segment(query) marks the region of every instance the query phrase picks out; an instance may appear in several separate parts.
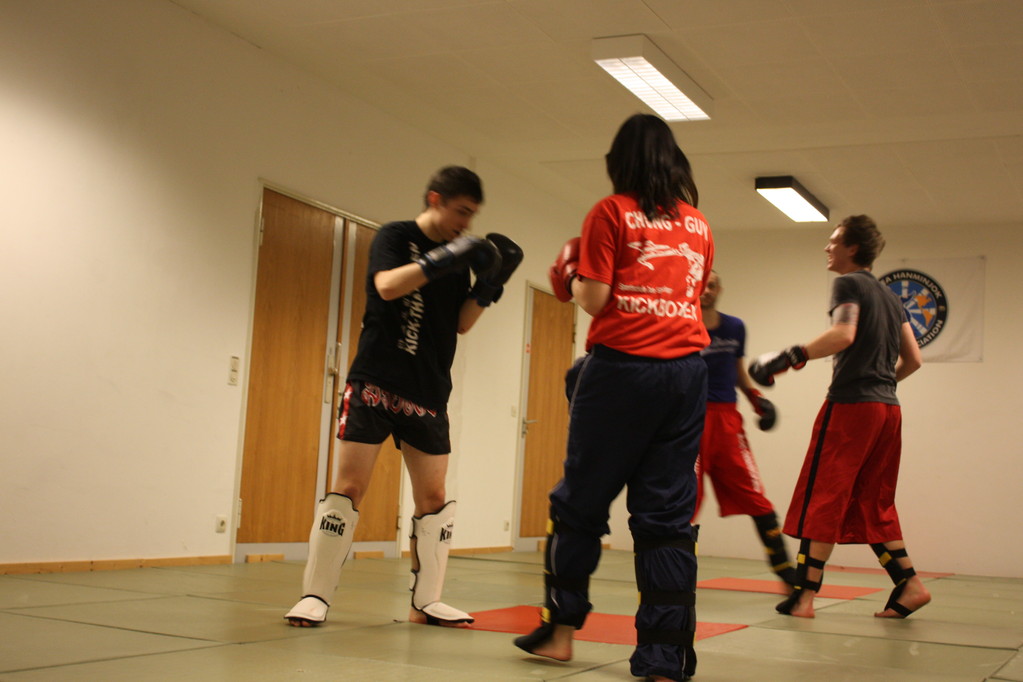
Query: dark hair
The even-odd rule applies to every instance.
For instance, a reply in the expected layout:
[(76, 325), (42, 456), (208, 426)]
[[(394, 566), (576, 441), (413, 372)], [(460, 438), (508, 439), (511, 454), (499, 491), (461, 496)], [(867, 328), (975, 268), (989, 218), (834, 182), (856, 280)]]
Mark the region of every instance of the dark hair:
[(477, 174), (467, 168), (459, 166), (447, 166), (437, 171), (431, 178), (424, 194), (424, 205), (429, 206), (428, 196), (430, 192), (436, 192), (445, 199), (450, 199), (463, 196), (469, 198), (478, 204), (483, 202), (483, 193), (481, 180)]
[(863, 267), (871, 267), (874, 261), (881, 253), (885, 245), (885, 239), (879, 231), (875, 222), (868, 215), (854, 215), (846, 218), (838, 225), (843, 228), (842, 235), (843, 243), (847, 246), (859, 246), (853, 257), (853, 263)]
[(696, 207), (699, 200), (689, 161), (677, 144), (670, 128), (660, 117), (647, 114), (636, 114), (625, 121), (618, 131), (606, 156), (606, 168), (616, 193), (636, 193), (640, 207), (649, 219), (656, 219), (661, 213), (673, 218), (678, 216), (676, 204), (678, 199)]

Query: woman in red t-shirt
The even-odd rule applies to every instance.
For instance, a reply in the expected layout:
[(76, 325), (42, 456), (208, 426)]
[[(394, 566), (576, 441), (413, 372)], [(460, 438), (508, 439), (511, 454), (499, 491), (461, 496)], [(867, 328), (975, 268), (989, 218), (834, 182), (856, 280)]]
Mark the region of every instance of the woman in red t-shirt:
[(698, 195), (689, 163), (665, 121), (653, 115), (634, 115), (621, 126), (605, 159), (615, 193), (599, 201), (584, 219), (581, 237), (569, 241), (550, 270), (552, 285), (560, 301), (573, 300), (593, 317), (587, 337), (587, 354), (567, 374), (571, 418), (564, 476), (550, 494), (551, 516), (545, 561), (545, 604), (539, 629), (516, 640), (516, 645), (533, 654), (559, 660), (570, 660), (574, 630), (582, 626), (589, 609), (588, 581), (600, 558), (600, 538), (608, 532), (609, 505), (626, 484), (641, 603), (636, 615), (637, 647), (630, 661), (633, 675), (658, 680), (684, 680), (695, 673), (695, 530), (690, 526), (696, 495), (694, 468), (703, 426), (706, 398), (706, 365), (698, 353), (710, 340), (702, 323), (699, 300), (713, 263), (713, 239), (706, 221), (696, 207)]

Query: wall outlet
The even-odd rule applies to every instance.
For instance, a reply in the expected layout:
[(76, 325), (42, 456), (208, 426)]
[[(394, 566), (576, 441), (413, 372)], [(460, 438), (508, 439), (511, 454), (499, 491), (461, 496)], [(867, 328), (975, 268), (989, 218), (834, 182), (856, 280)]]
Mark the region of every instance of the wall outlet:
[(505, 520), (503, 524), (503, 527), (505, 531), (509, 531), (510, 529), (510, 521), (506, 520)]
[(218, 533), (225, 533), (228, 528), (228, 517), (225, 515), (217, 515), (215, 518), (215, 531)]

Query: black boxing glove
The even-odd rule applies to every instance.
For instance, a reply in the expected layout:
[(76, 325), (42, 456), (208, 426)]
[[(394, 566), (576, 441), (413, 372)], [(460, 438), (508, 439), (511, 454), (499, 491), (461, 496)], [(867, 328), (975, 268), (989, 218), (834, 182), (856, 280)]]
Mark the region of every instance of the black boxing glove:
[(436, 247), (414, 261), (420, 265), (428, 280), (432, 281), (442, 276), (463, 270), (471, 265), (475, 268), (492, 262), (499, 257), (496, 247), (486, 240), (481, 238), (469, 236), (459, 236), (453, 240)]
[(781, 351), (763, 354), (755, 359), (749, 366), (749, 375), (759, 384), (763, 386), (772, 386), (775, 382), (774, 376), (791, 368), (797, 370), (805, 366), (808, 359), (806, 347), (797, 345)]
[(744, 391), (758, 417), (758, 428), (763, 431), (769, 430), (775, 426), (777, 419), (777, 412), (775, 407), (772, 402), (763, 396), (759, 390), (753, 388)]
[(490, 283), (498, 276), (502, 266), (502, 260), (501, 255), (496, 246), (488, 240), (482, 239), (470, 256), (470, 267), (475, 275), (474, 285), (470, 292), (469, 297), (476, 300), (481, 307), (487, 307), (500, 294), (501, 288)]
[(522, 249), (511, 239), (498, 233), (489, 233), (486, 240), (494, 245), (500, 255), (499, 260), (499, 267), (489, 269), (485, 272), (477, 272), (477, 278), (470, 295), (483, 307), (499, 300), (503, 292), (504, 285), (510, 278), (522, 260), (524, 255)]

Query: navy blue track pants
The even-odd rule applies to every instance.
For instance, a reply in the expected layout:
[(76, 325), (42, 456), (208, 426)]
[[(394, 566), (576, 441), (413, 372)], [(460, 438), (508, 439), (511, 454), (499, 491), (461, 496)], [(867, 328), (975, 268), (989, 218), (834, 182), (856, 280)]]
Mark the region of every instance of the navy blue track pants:
[(547, 585), (545, 604), (552, 622), (581, 627), (589, 610), (588, 581), (600, 558), (600, 538), (608, 532), (609, 505), (626, 485), (630, 527), (636, 551), (636, 577), (642, 601), (635, 617), (639, 643), (631, 661), (634, 675), (664, 675), (677, 680), (682, 669), (689, 676), (696, 669), (691, 637), (695, 629), (695, 587), (696, 577), (695, 534), (690, 524), (696, 500), (695, 464), (703, 428), (706, 400), (706, 365), (698, 353), (670, 361), (636, 357), (598, 345), (566, 377), (571, 398), (569, 436), (563, 477), (550, 494), (552, 520), (546, 557)]

